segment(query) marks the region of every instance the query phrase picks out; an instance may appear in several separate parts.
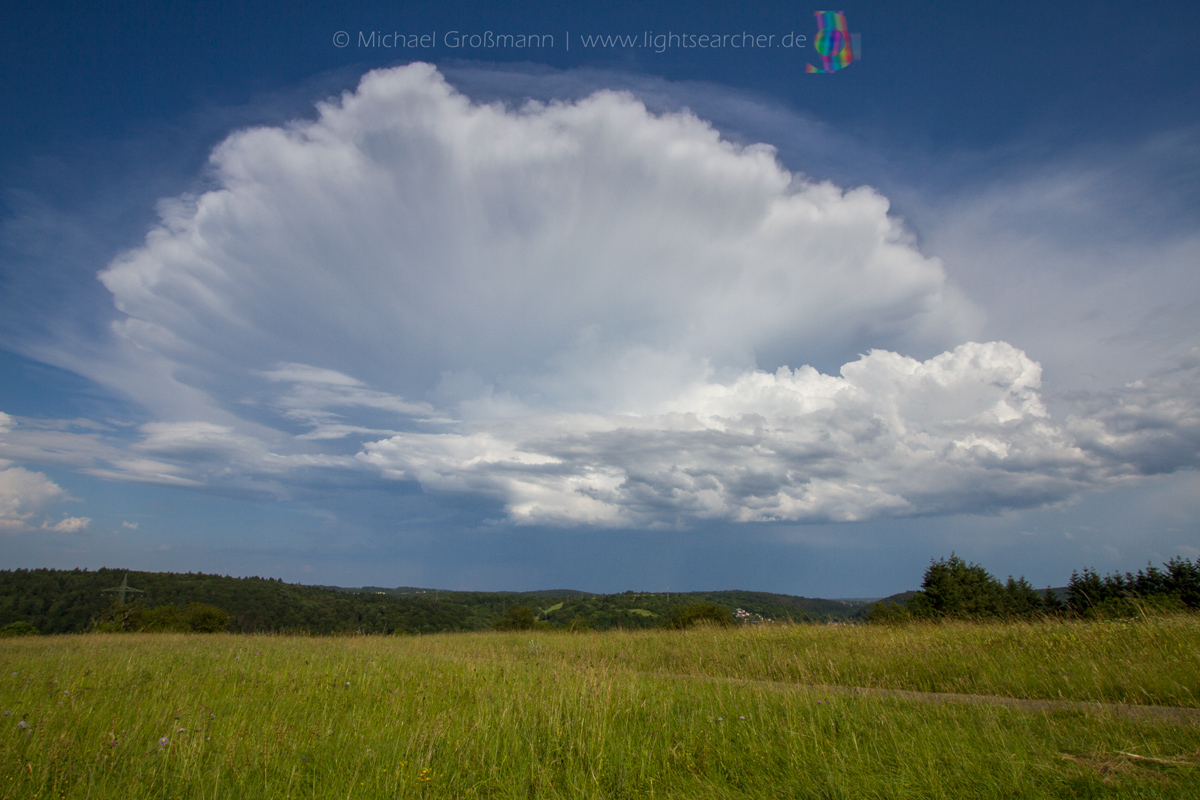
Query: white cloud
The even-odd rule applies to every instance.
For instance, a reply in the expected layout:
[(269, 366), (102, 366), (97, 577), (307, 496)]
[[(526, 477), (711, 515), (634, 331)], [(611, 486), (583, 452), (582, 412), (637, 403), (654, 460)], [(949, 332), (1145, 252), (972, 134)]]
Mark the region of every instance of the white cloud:
[[(30, 520), (47, 506), (70, 498), (64, 490), (42, 473), (30, 471), (6, 461), (0, 461), (0, 530), (19, 531), (31, 529)], [(12, 419), (4, 415), (0, 423), (7, 423)]]
[(66, 517), (53, 525), (48, 522), (43, 522), (41, 529), (54, 532), (69, 533), (81, 533), (87, 530), (91, 523), (91, 519), (87, 517)]
[(502, 500), (513, 520), (531, 523), (593, 523), (628, 526), (685, 523), (688, 519), (846, 521), (882, 516), (988, 511), (1058, 502), (1114, 479), (1112, 462), (1079, 446), (1063, 427), (1050, 419), (1038, 394), (1041, 366), (1010, 345), (969, 343), (924, 362), (878, 350), (844, 366), (840, 376), (823, 375), (810, 368), (746, 372), (727, 384), (709, 379), (688, 385), (655, 415), (561, 415), (472, 421), (451, 434), (404, 434), (368, 444), (361, 458), (393, 477), (414, 479), (430, 489), (485, 492)]
[(121, 525), (122, 529), (125, 529), (135, 531), (139, 528), (139, 522), (122, 521)]
[[(780, 167), (768, 146), (738, 147), (722, 140), (710, 126), (687, 113), (654, 115), (631, 96), (602, 91), (578, 102), (509, 108), (474, 104), (448, 86), (431, 66), (418, 65), (367, 74), (357, 92), (322, 106), (317, 121), (232, 134), (212, 155), (218, 189), (164, 206), (162, 225), (100, 275), (125, 317), (114, 329), (131, 362), (161, 356), (175, 380), (228, 399), (254, 375), (346, 390), (354, 385), (329, 381), (330, 375), (350, 375), (375, 389), (425, 401), (475, 399), (445, 396), (460, 375), (523, 394), (556, 382), (559, 402), (602, 407), (621, 400), (645, 376), (621, 374), (618, 367), (643, 349), (741, 370), (764, 358), (803, 362), (861, 341), (877, 347), (915, 340), (951, 344), (971, 329), (975, 311), (948, 286), (941, 263), (920, 254), (877, 192), (808, 182)], [(583, 354), (592, 366), (615, 370), (592, 396), (561, 382), (563, 361)]]

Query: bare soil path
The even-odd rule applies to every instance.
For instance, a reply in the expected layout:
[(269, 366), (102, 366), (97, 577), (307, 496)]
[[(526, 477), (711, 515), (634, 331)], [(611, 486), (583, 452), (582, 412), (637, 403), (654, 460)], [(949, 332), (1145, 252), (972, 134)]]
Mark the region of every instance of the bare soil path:
[(1026, 711), (1040, 712), (1069, 711), (1096, 714), (1106, 714), (1133, 719), (1166, 721), (1184, 724), (1200, 724), (1200, 709), (1195, 708), (1086, 701), (1016, 698), (998, 695), (983, 695), (827, 685), (805, 685), (774, 681), (767, 681), (704, 675), (665, 673), (638, 673), (643, 675), (741, 685), (766, 687), (786, 691), (801, 691), (812, 694), (826, 693), (839, 695), (889, 697), (927, 703), (950, 703), (992, 705)]

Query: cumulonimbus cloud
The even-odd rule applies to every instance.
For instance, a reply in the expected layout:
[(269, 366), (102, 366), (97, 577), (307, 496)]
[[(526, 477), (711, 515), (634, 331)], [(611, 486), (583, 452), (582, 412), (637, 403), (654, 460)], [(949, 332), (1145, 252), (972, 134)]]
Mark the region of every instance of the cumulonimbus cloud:
[[(712, 127), (688, 113), (653, 114), (631, 96), (603, 91), (578, 102), (513, 108), (475, 104), (451, 88), (431, 66), (418, 64), (366, 75), (356, 92), (322, 105), (316, 121), (238, 132), (219, 145), (211, 159), (217, 189), (164, 205), (162, 225), (100, 275), (124, 317), (115, 326), (119, 341), (166, 359), (193, 386), (226, 393), (252, 369), (266, 374), (280, 363), (302, 363), (349, 374), (377, 389), (428, 401), (462, 374), (522, 392), (543, 391), (579, 357), (610, 372), (609, 391), (595, 392), (598, 408), (615, 401), (611, 394), (648, 376), (619, 374), (631, 357), (646, 350), (741, 369), (765, 358), (804, 364), (864, 340), (877, 347), (913, 340), (942, 345), (959, 340), (976, 313), (948, 284), (941, 263), (920, 253), (881, 195), (866, 187), (847, 191), (785, 171), (767, 146), (739, 147), (722, 140)], [(578, 374), (556, 390), (563, 403), (582, 400)]]
[[(156, 418), (123, 444), (99, 433), (76, 434), (92, 475), (198, 486), (258, 481), (279, 493), (299, 470), (362, 470), (419, 483), (426, 491), (477, 494), (496, 499), (516, 523), (621, 526), (681, 525), (695, 519), (849, 521), (881, 516), (992, 511), (1053, 503), (1140, 475), (1196, 466), (1194, 368), (1090, 401), (1072, 420), (1053, 421), (1040, 398), (1041, 366), (1005, 342), (974, 343), (979, 314), (949, 283), (941, 262), (922, 254), (879, 192), (812, 182), (781, 167), (769, 146), (734, 146), (689, 112), (653, 114), (631, 95), (602, 91), (574, 103), (473, 104), (426, 64), (368, 73), (356, 91), (321, 105), (315, 120), (233, 133), (211, 155), (213, 189), (163, 204), (161, 225), (99, 275), (119, 311), (107, 357), (75, 367), (100, 381), (121, 382)], [(31, 454), (46, 435), (17, 431), (8, 440)], [(855, 352), (835, 376), (810, 367)], [(942, 353), (919, 361), (902, 351)]]

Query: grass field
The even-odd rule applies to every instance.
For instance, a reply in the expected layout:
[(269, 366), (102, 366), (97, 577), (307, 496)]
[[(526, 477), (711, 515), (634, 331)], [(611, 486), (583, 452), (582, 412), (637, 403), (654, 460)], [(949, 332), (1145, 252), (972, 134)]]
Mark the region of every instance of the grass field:
[[(946, 623), (897, 626), (771, 626), (667, 632), (450, 634), (420, 637), (315, 638), (218, 635), (88, 635), (0, 640), (0, 798), (769, 797), (773, 798), (1200, 797), (1200, 617), (1183, 615), (1135, 622)], [(1121, 714), (1121, 709), (1056, 703), (1013, 707), (893, 694), (889, 690), (959, 693), (1039, 700), (1155, 705), (1198, 710), (1189, 718)]]

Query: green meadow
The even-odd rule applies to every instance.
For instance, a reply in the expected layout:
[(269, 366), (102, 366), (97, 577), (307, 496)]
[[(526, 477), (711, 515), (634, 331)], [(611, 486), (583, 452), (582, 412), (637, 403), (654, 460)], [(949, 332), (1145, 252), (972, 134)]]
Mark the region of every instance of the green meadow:
[(1200, 797), (1200, 616), (1182, 614), (1136, 621), (943, 622), (894, 625), (762, 625), (743, 628), (572, 633), (553, 631), (318, 638), (268, 635), (94, 634), (0, 639), (0, 798), (734, 798)]

